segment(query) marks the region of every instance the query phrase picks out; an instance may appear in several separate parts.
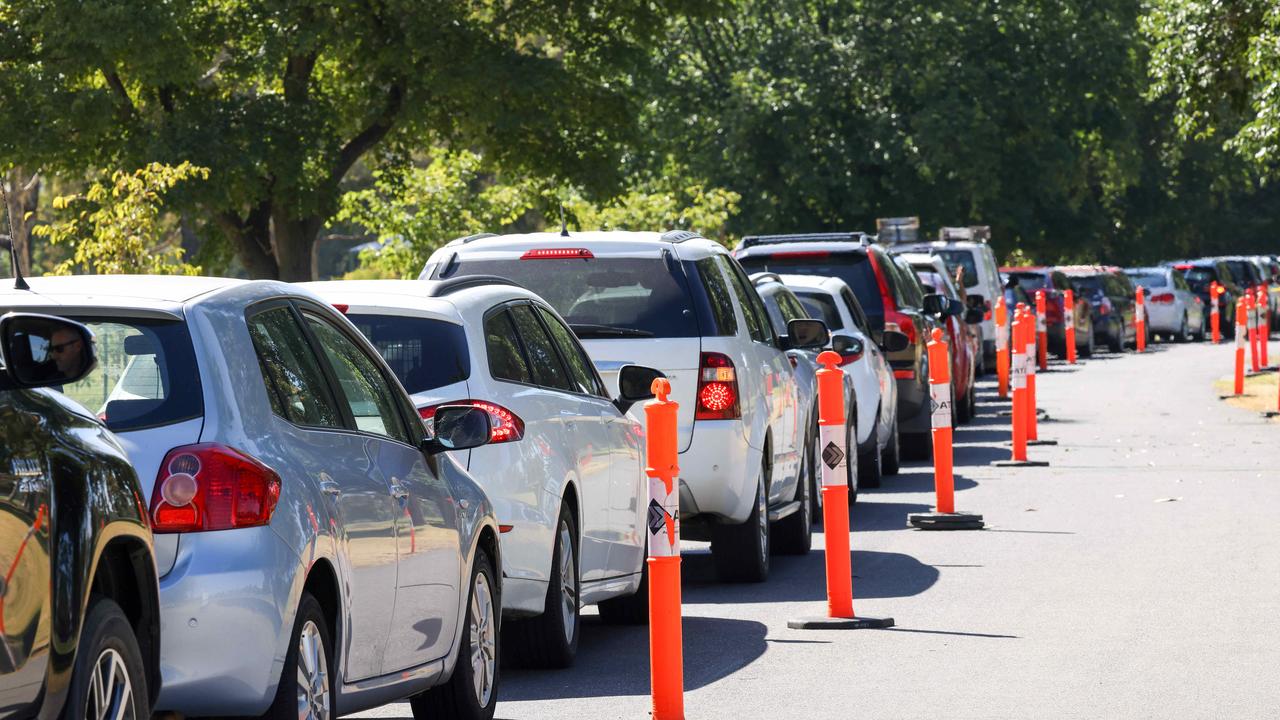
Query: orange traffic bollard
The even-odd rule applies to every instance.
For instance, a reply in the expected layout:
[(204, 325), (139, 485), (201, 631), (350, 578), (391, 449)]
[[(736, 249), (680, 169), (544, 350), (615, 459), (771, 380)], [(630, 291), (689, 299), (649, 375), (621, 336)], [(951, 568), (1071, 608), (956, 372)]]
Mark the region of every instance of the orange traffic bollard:
[(1220, 313), (1220, 296), (1225, 293), (1225, 288), (1216, 281), (1211, 281), (1209, 291), (1211, 307), (1211, 326), (1212, 340), (1213, 344), (1218, 344), (1221, 342)]
[(1135, 292), (1136, 297), (1135, 320), (1135, 327), (1136, 331), (1135, 346), (1138, 353), (1145, 352), (1146, 344), (1146, 318), (1144, 296), (1145, 295), (1143, 286), (1137, 285)]
[(1035, 299), (1036, 326), (1037, 336), (1037, 353), (1036, 360), (1041, 371), (1047, 370), (1047, 319), (1046, 315), (1047, 309), (1045, 292), (1037, 289)]
[(982, 515), (970, 513), (956, 513), (954, 507), (953, 443), (952, 411), (953, 401), (951, 382), (949, 350), (940, 329), (934, 329), (927, 347), (928, 354), (932, 435), (936, 501), (935, 511), (930, 513), (914, 513), (908, 515), (908, 525), (920, 529), (937, 530), (983, 529)]
[(1027, 423), (1025, 417), (1028, 412), (1034, 413), (1034, 406), (1030, 405), (1027, 389), (1027, 380), (1029, 368), (1033, 365), (1033, 355), (1028, 355), (1027, 349), (1034, 344), (1034, 326), (1028, 314), (1024, 312), (1015, 313), (1013, 326), (1012, 380), (1013, 406), (1012, 429), (1012, 456), (1010, 460), (993, 462), (994, 466), (1003, 467), (1047, 466), (1049, 462), (1027, 460)]
[(1247, 312), (1246, 301), (1242, 298), (1237, 301), (1236, 309), (1235, 342), (1236, 347), (1235, 354), (1234, 395), (1242, 395), (1244, 391), (1245, 359), (1245, 350), (1247, 327)]
[(1256, 321), (1256, 306), (1254, 293), (1246, 290), (1244, 299), (1246, 312), (1246, 324), (1248, 341), (1250, 352), (1250, 364), (1253, 372), (1257, 372), (1260, 370)]
[(649, 478), (648, 530), (648, 550), (650, 637), (650, 659), (653, 720), (683, 720), (683, 665), (679, 525), (677, 416), (679, 404), (668, 399), (671, 389), (669, 379), (656, 378), (651, 385), (656, 399), (646, 403), (646, 473)]
[(1010, 351), (1009, 347), (1010, 337), (1008, 310), (1003, 295), (997, 299), (995, 310), (995, 318), (997, 357), (998, 391), (1000, 399), (1009, 399)]
[(788, 621), (788, 627), (795, 629), (852, 629), (893, 627), (893, 618), (872, 618), (855, 616), (853, 606), (849, 516), (849, 476), (845, 402), (844, 397), (844, 371), (839, 367), (843, 359), (838, 353), (829, 350), (821, 353), (817, 359), (823, 369), (817, 370), (823, 514), (827, 581), (828, 615), (801, 618)]
[(1036, 384), (1037, 364), (1036, 360), (1038, 351), (1038, 319), (1029, 310), (1025, 310), (1025, 315), (1027, 327), (1024, 331), (1026, 340), (1025, 359), (1027, 366), (1024, 421), (1026, 425), (1028, 442), (1038, 440)]
[(1257, 315), (1256, 322), (1259, 345), (1260, 365), (1264, 369), (1269, 367), (1268, 351), (1270, 322), (1269, 317), (1268, 297), (1266, 287), (1259, 285), (1257, 292), (1257, 298), (1255, 303), (1257, 307)]
[(1074, 295), (1071, 289), (1064, 290), (1063, 306), (1064, 338), (1066, 355), (1068, 363), (1074, 365), (1077, 360), (1076, 335), (1075, 326)]

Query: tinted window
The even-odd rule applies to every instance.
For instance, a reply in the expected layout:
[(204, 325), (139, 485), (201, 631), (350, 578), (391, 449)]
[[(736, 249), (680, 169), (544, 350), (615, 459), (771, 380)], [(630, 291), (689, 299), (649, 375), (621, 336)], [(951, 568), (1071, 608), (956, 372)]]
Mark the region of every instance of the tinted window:
[(953, 275), (959, 267), (963, 269), (963, 280), (965, 287), (976, 287), (979, 283), (978, 269), (974, 256), (970, 251), (951, 249), (941, 249), (933, 251), (942, 258), (947, 268)]
[(803, 306), (791, 291), (784, 289), (778, 294), (779, 305), (783, 312), (784, 319), (788, 321), (799, 319), (806, 319), (812, 317)]
[(700, 331), (679, 264), (656, 258), (538, 259), (464, 259), (452, 276), (490, 274), (511, 279), (542, 297), (564, 318), (579, 337), (619, 337), (617, 330), (632, 331), (631, 337), (697, 337)]
[(514, 324), (506, 310), (500, 310), (489, 315), (484, 322), (487, 358), (491, 376), (495, 379), (512, 381), (522, 383), (532, 383), (532, 379), (525, 356), (517, 338)]
[(411, 441), (398, 410), (396, 399), (397, 390), (385, 378), (375, 362), (366, 352), (328, 321), (306, 313), (307, 323), (328, 360), (331, 368), (338, 381), (340, 391), (354, 419), (356, 427), (360, 431), (389, 437), (407, 443)]
[(467, 380), (470, 374), (470, 358), (465, 331), (461, 325), (441, 320), (387, 315), (358, 314), (347, 316), (379, 352), (408, 392), (413, 395)]
[(1009, 277), (1017, 281), (1020, 287), (1031, 293), (1038, 289), (1046, 289), (1046, 278), (1044, 274), (1040, 272), (1015, 272), (1009, 272)]
[(1194, 289), (1207, 289), (1210, 283), (1216, 279), (1214, 273), (1211, 269), (1199, 267), (1191, 267), (1184, 272), (1184, 276), (1189, 285)]
[(857, 328), (869, 337), (871, 333), (869, 321), (861, 306), (860, 302), (849, 289), (845, 288), (841, 290), (841, 299), (846, 303), (846, 308), (850, 313)]
[(1187, 291), (1191, 289), (1185, 279), (1181, 271), (1173, 270), (1171, 273), (1173, 280), (1174, 287), (1180, 290)]
[(780, 301), (779, 293), (765, 293), (761, 295), (766, 311), (767, 315), (775, 333), (779, 335), (786, 335), (786, 322)]
[(199, 372), (187, 327), (182, 321), (160, 321), (126, 318), (77, 317), (94, 332), (97, 364), (91, 373), (79, 382), (62, 386), (65, 394), (96, 413), (112, 431), (124, 431), (171, 424), (201, 416), (203, 411)]
[(747, 279), (739, 273), (727, 256), (717, 255), (716, 260), (723, 270), (729, 277), (729, 281), (748, 326), (749, 334), (752, 340), (762, 342), (767, 342), (771, 339), (766, 314), (756, 292)]
[(1076, 293), (1085, 295), (1085, 297), (1094, 298), (1098, 298), (1105, 294), (1104, 289), (1104, 285), (1102, 276), (1085, 276), (1072, 278), (1072, 286)]
[(784, 274), (811, 275), (840, 278), (852, 289), (865, 312), (878, 327), (883, 327), (884, 307), (875, 273), (867, 256), (861, 251), (816, 255), (752, 255), (740, 259), (740, 263), (750, 272), (769, 271)]
[(828, 294), (820, 291), (797, 291), (797, 297), (811, 316), (823, 320), (832, 331), (840, 330), (843, 325), (838, 309), (835, 304), (835, 298)]
[(297, 425), (319, 427), (343, 427), (343, 421), (329, 389), (329, 383), (290, 307), (278, 307), (253, 315), (248, 321), (249, 332), (257, 355), (273, 411), (281, 417)]
[(1164, 273), (1158, 272), (1132, 272), (1127, 274), (1133, 282), (1148, 288), (1158, 288), (1167, 286), (1168, 282)]
[(563, 323), (545, 308), (538, 307), (538, 313), (549, 331), (553, 341), (566, 364), (571, 379), (576, 386), (577, 392), (605, 397), (605, 393), (599, 381), (592, 364), (578, 340)]
[(899, 281), (893, 289), (900, 305), (919, 308), (923, 305), (923, 292), (920, 286), (919, 281), (914, 272), (906, 261), (899, 257), (893, 259), (893, 264), (898, 275)]
[(536, 315), (533, 307), (529, 305), (516, 305), (508, 308), (526, 352), (534, 384), (550, 388), (568, 391), (576, 390), (550, 339)]
[(731, 293), (723, 274), (718, 268), (714, 258), (709, 257), (696, 261), (695, 265), (699, 277), (704, 287), (712, 315), (720, 336), (732, 336), (737, 334), (738, 328)]

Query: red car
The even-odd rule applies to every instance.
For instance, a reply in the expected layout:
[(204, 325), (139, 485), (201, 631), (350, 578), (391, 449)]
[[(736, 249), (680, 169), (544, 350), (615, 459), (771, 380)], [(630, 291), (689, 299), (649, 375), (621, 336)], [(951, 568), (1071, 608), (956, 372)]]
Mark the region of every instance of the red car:
[(963, 294), (948, 272), (940, 256), (921, 253), (907, 252), (896, 256), (901, 260), (906, 261), (915, 272), (926, 293), (938, 293), (951, 300), (957, 307), (965, 309), (959, 314), (944, 314), (940, 320), (945, 327), (946, 339), (950, 349), (952, 383), (956, 409), (955, 418), (957, 424), (967, 423), (973, 417), (976, 407), (975, 387), (976, 369), (981, 351), (981, 343), (976, 325), (983, 320), (984, 310), (980, 308), (968, 308)]
[[(1044, 290), (1046, 300), (1046, 322), (1049, 350), (1060, 358), (1066, 357), (1064, 310), (1065, 291), (1072, 287), (1066, 275), (1056, 268), (1037, 266), (1001, 267), (1000, 272), (1017, 283), (1034, 302), (1036, 290)], [(1091, 357), (1094, 349), (1094, 336), (1092, 320), (1092, 303), (1081, 293), (1074, 293), (1074, 317), (1076, 352), (1083, 357)], [(1035, 311), (1034, 303), (1031, 309)]]

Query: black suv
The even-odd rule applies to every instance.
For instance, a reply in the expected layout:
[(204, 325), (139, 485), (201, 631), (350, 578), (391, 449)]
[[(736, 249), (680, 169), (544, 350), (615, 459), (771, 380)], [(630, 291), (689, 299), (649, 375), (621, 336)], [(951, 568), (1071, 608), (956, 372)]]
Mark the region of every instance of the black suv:
[(1205, 307), (1205, 327), (1209, 327), (1209, 310), (1212, 300), (1210, 292), (1211, 284), (1215, 282), (1222, 286), (1226, 292), (1219, 296), (1220, 330), (1224, 338), (1233, 338), (1235, 329), (1235, 303), (1243, 294), (1243, 290), (1235, 281), (1230, 269), (1223, 260), (1211, 258), (1198, 259), (1171, 263), (1174, 268), (1182, 271), (1187, 282), (1191, 289), (1202, 301)]
[(59, 318), (30, 314), (7, 314), (0, 321), (0, 474), (0, 717), (148, 719), (158, 688), (159, 606), (152, 538), (137, 477), (115, 437), (83, 407), (54, 390), (37, 389), (72, 383), (84, 377), (95, 365), (92, 333), (83, 325)]
[(870, 323), (874, 338), (885, 351), (897, 382), (898, 417), (903, 455), (915, 459), (927, 459), (931, 454), (932, 444), (926, 344), (933, 329), (942, 327), (939, 319), (950, 307), (951, 301), (940, 295), (924, 293), (915, 274), (905, 263), (896, 260), (861, 232), (747, 236), (734, 254), (747, 271), (837, 277), (845, 281), (854, 292)]

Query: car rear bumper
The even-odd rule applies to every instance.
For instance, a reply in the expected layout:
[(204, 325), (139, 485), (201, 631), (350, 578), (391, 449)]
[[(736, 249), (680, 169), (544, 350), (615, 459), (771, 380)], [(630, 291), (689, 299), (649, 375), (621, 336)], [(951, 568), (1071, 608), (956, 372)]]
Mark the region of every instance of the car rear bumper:
[(695, 422), (692, 441), (688, 449), (678, 455), (680, 486), (680, 510), (682, 516), (711, 515), (727, 522), (740, 523), (747, 519), (756, 495), (755, 488), (762, 451), (750, 447), (747, 443), (741, 420), (704, 420)]
[(259, 715), (267, 711), (278, 686), (297, 603), (293, 588), (302, 560), (269, 526), (185, 535), (173, 569), (160, 581), (162, 686), (155, 710), (176, 712), (189, 716), (232, 715)]
[(1183, 314), (1175, 304), (1159, 304), (1147, 303), (1147, 315), (1151, 332), (1176, 332), (1181, 330)]

